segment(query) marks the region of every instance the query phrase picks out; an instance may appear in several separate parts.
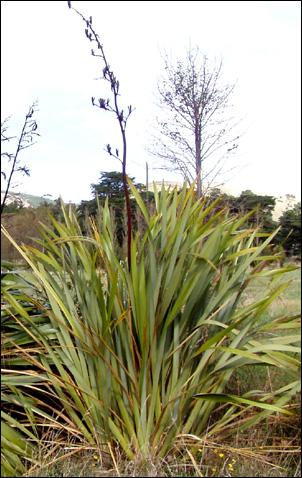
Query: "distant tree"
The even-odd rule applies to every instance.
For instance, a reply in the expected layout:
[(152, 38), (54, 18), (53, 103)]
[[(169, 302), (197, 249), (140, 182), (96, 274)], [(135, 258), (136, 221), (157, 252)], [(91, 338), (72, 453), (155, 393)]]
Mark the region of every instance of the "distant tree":
[[(19, 136), (15, 153), (11, 153), (7, 151), (1, 152), (2, 163), (6, 162), (7, 169), (6, 171), (2, 169), (1, 173), (6, 184), (5, 192), (2, 200), (1, 209), (1, 215), (2, 215), (10, 188), (13, 187), (12, 180), (14, 174), (20, 172), (28, 176), (30, 175), (30, 169), (26, 166), (21, 166), (18, 156), (21, 151), (35, 144), (33, 141), (34, 136), (40, 136), (37, 132), (37, 124), (33, 117), (38, 103), (36, 100), (29, 109), (24, 122), (20, 136)], [(7, 136), (7, 123), (10, 118), (6, 118), (1, 124), (1, 142), (8, 142), (18, 138), (15, 136)]]
[(6, 213), (17, 213), (21, 212), (24, 208), (22, 201), (14, 200), (14, 201), (4, 205), (4, 210), (2, 210)]
[[(84, 226), (85, 223), (88, 216), (97, 216), (98, 212), (97, 197), (101, 206), (105, 204), (106, 199), (108, 198), (109, 206), (113, 209), (115, 218), (116, 233), (119, 246), (122, 246), (124, 240), (125, 234), (126, 201), (124, 188), (123, 173), (114, 171), (112, 172), (101, 172), (98, 184), (91, 184), (91, 188), (94, 199), (86, 201), (81, 201), (81, 204), (77, 208), (81, 225)], [(135, 219), (135, 202), (130, 199), (130, 206), (132, 218), (132, 223)], [(145, 187), (143, 184), (135, 183), (135, 180), (132, 176), (130, 179), (137, 189), (143, 191)], [(127, 183), (127, 189), (130, 189)]]
[(218, 188), (211, 189), (209, 196), (210, 200), (214, 200), (220, 196), (221, 200), (218, 204), (216, 209), (227, 207), (232, 214), (237, 214), (242, 216), (250, 212), (258, 206), (260, 206), (258, 210), (248, 220), (250, 226), (260, 226), (267, 232), (271, 232), (279, 226), (273, 219), (273, 214), (276, 204), (276, 199), (272, 196), (262, 195), (258, 195), (249, 190), (242, 191), (240, 196), (234, 196), (223, 192)]
[[(123, 179), (123, 175), (119, 172), (114, 171), (112, 172), (101, 172), (101, 176), (99, 179), (99, 184), (91, 184), (92, 193), (96, 199), (96, 195), (103, 205), (105, 200), (108, 196), (109, 201), (111, 205), (117, 207), (121, 205), (121, 203), (124, 208), (125, 201), (125, 197)], [(132, 182), (135, 182), (134, 178), (130, 178)], [(127, 190), (129, 187), (127, 184)]]
[(283, 248), (285, 249), (287, 256), (296, 256), (301, 258), (301, 202), (298, 202), (294, 207), (283, 212), (283, 213), (279, 219), (279, 223), (282, 227), (277, 237), (278, 241), (283, 243)]
[(162, 169), (170, 171), (179, 171), (190, 183), (197, 178), (197, 197), (201, 197), (206, 191), (206, 183), (210, 184), (221, 171), (225, 161), (236, 149), (238, 145), (237, 141), (240, 136), (234, 131), (240, 121), (236, 120), (229, 115), (230, 99), (234, 91), (235, 84), (226, 84), (222, 82), (222, 61), (217, 65), (211, 63), (206, 55), (202, 55), (198, 47), (193, 50), (190, 46), (184, 61), (179, 60), (175, 66), (165, 55), (165, 75), (158, 81), (158, 103), (161, 113), (161, 117), (157, 119), (157, 125), (152, 144), (147, 150), (162, 160)]
[(291, 194), (286, 194), (285, 196), (285, 200), (286, 210), (291, 209), (294, 207), (297, 202), (296, 196)]
[[(93, 200), (83, 200), (76, 210), (80, 213), (88, 209), (89, 214), (95, 215), (97, 212), (97, 202), (96, 198), (98, 197), (100, 204), (104, 206), (107, 196), (109, 201), (109, 205), (116, 208), (124, 208), (125, 204), (125, 197), (123, 179), (123, 175), (119, 172), (114, 171), (112, 172), (100, 172), (99, 184), (91, 184), (91, 191), (93, 196)], [(134, 182), (134, 177), (130, 179)], [(128, 184), (126, 188), (129, 188)]]
[(273, 212), (275, 208), (276, 204), (276, 200), (273, 196), (263, 195), (259, 195), (255, 194), (250, 190), (246, 190), (241, 192), (240, 196), (235, 198), (231, 201), (230, 208), (232, 212), (241, 214), (245, 214), (251, 211), (260, 205), (259, 209), (255, 213), (254, 215), (249, 218), (249, 223), (257, 226), (261, 226), (263, 230), (267, 232), (271, 232), (277, 227), (277, 223), (273, 219)]

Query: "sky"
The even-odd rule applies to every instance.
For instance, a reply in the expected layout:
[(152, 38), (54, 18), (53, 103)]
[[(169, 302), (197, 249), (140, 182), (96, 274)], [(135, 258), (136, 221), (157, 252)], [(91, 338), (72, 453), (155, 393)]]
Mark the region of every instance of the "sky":
[[(129, 104), (136, 108), (127, 122), (127, 173), (138, 182), (145, 182), (147, 161), (149, 181), (181, 181), (179, 176), (155, 169), (154, 157), (149, 155), (145, 149), (150, 143), (150, 132), (156, 116), (155, 97), (158, 77), (165, 73), (162, 56), (165, 52), (175, 60), (184, 58), (189, 45), (196, 46), (210, 58), (223, 59), (225, 80), (229, 83), (238, 83), (232, 101), (233, 106), (232, 115), (241, 119), (242, 136), (232, 164), (236, 167), (225, 179), (229, 188), (236, 193), (250, 188), (254, 193), (280, 196), (289, 193), (301, 198), (301, 1), (75, 1), (71, 4), (86, 17), (92, 16), (93, 26), (99, 36), (109, 63), (120, 83), (120, 106), (126, 110)], [(69, 9), (66, 1), (1, 1), (1, 121), (10, 116), (8, 133), (19, 136), (29, 107), (36, 99), (40, 102), (35, 116), (40, 134), (35, 145), (19, 153), (20, 164), (30, 167), (30, 177), (14, 176), (17, 186), (13, 191), (41, 196), (49, 194), (53, 200), (61, 196), (66, 203), (91, 199), (91, 184), (98, 184), (102, 171), (121, 171), (121, 163), (108, 155), (105, 150), (107, 142), (121, 150), (121, 140), (117, 122), (113, 114), (92, 106), (91, 97), (110, 97), (110, 89), (104, 80), (100, 80), (103, 66), (101, 59), (91, 56), (91, 44), (85, 36), (85, 24), (73, 10)], [(1, 190), (6, 186), (3, 180)]]

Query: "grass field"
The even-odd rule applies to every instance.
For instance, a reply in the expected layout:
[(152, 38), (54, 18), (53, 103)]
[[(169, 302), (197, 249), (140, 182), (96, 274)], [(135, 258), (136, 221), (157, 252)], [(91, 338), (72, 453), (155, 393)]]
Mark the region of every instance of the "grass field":
[[(130, 477), (141, 476), (187, 476), (191, 477), (204, 476), (251, 476), (290, 477), (301, 476), (300, 441), (300, 422), (299, 418), (300, 398), (296, 396), (291, 406), (298, 414), (294, 417), (287, 417), (277, 414), (270, 417), (260, 424), (232, 436), (228, 442), (216, 443), (212, 440), (192, 446), (189, 439), (179, 442), (179, 455), (167, 457), (155, 463), (147, 460), (143, 462), (129, 460), (117, 449), (110, 455), (101, 456), (89, 450), (73, 455), (72, 443), (67, 444), (65, 458), (61, 461), (62, 452), (52, 453), (49, 465), (45, 456), (40, 456), (40, 466), (26, 476), (70, 477), (105, 476), (111, 477), (116, 476)], [(271, 391), (280, 388), (289, 378), (277, 369), (264, 366), (248, 366), (236, 370), (228, 385), (228, 393), (242, 395), (247, 390)], [(273, 302), (261, 320), (264, 322), (272, 320), (276, 317), (285, 314), (295, 315), (301, 313), (301, 275), (299, 269), (286, 274), (282, 281), (293, 280), (289, 287), (283, 292), (281, 297)], [(246, 304), (265, 293), (268, 281), (263, 280), (252, 283), (242, 298)], [(50, 436), (50, 440), (57, 441), (58, 436)], [(219, 415), (219, 408), (215, 413)]]
[[(279, 388), (285, 384), (287, 380), (287, 376), (281, 371), (277, 369), (271, 370), (270, 367), (256, 366), (249, 366), (248, 369), (243, 368), (236, 371), (232, 378), (230, 386), (231, 390), (240, 394), (252, 389), (258, 389), (268, 391), (274, 388)], [(276, 318), (286, 314), (291, 315), (301, 314), (301, 270), (299, 269), (286, 273), (280, 281), (280, 284), (292, 280), (292, 282), (284, 292), (279, 297), (275, 299), (261, 319), (263, 323), (269, 322)], [(254, 280), (245, 292), (242, 299), (246, 305), (251, 302), (256, 298), (260, 298), (267, 290), (268, 280), (261, 279), (261, 281)], [(237, 383), (237, 391), (236, 388), (235, 383)]]

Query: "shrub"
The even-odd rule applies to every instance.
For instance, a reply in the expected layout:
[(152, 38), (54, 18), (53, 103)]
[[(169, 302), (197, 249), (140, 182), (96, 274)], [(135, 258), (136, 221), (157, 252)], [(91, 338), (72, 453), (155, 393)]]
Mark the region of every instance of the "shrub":
[[(33, 429), (32, 436), (43, 444), (43, 433), (36, 430), (55, 429), (76, 443), (75, 452), (85, 446), (109, 454), (118, 445), (131, 460), (141, 457), (162, 458), (172, 451), (177, 454), (177, 442), (189, 436), (199, 441), (206, 437), (224, 437), (250, 426), (273, 413), (291, 414), (285, 406), (300, 387), (299, 362), (292, 354), (298, 352), (297, 317), (282, 316), (265, 325), (260, 320), (270, 304), (290, 283), (279, 284), (279, 279), (292, 268), (264, 268), (278, 260), (278, 253), (264, 254), (277, 231), (255, 246), (258, 229), (244, 229), (249, 214), (242, 218), (230, 216), (226, 209), (212, 214), (217, 200), (209, 206), (204, 202), (195, 200), (194, 185), (189, 189), (155, 192), (155, 213), (150, 217), (138, 192), (130, 182), (130, 187), (146, 223), (144, 236), (139, 239), (139, 231), (131, 241), (131, 265), (121, 262), (116, 253), (108, 202), (102, 210), (102, 225), (91, 220), (91, 237), (83, 237), (75, 215), (62, 204), (64, 224), (52, 219), (54, 231), (44, 224), (39, 229), (42, 238), (36, 241), (44, 252), (30, 246), (18, 246), (4, 229), (3, 231), (27, 262), (28, 269), (14, 276), (8, 275), (3, 281), (3, 354), (5, 411), (4, 422), (12, 425), (9, 415), (10, 403), (23, 408), (22, 420), (13, 424), (21, 433)], [(241, 397), (222, 393), (234, 370), (244, 364), (265, 364), (285, 369), (291, 373), (292, 381), (274, 393), (250, 390)], [(247, 306), (239, 306), (239, 298), (251, 280), (269, 276), (270, 283), (266, 293)], [(208, 422), (218, 402), (228, 404), (213, 424)], [(4, 475), (9, 476), (10, 471), (4, 460)], [(248, 408), (251, 412), (246, 420), (241, 417)], [(99, 271), (95, 265), (100, 258), (103, 267)], [(277, 334), (280, 329), (289, 331), (281, 337)], [(4, 443), (4, 457), (10, 452)]]

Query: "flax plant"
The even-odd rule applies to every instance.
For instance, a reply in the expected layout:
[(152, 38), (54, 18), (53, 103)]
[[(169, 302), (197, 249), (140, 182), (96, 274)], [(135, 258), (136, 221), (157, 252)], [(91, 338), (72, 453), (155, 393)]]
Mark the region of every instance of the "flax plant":
[[(163, 458), (172, 451), (181, 437), (225, 436), (243, 429), (273, 413), (290, 413), (285, 406), (299, 389), (300, 379), (298, 352), (298, 317), (281, 316), (266, 324), (262, 319), (268, 307), (291, 282), (280, 283), (280, 278), (293, 267), (283, 268), (273, 267), (279, 257), (271, 245), (277, 231), (270, 235), (261, 234), (258, 229), (246, 229), (248, 215), (242, 218), (230, 216), (227, 210), (215, 211), (216, 202), (196, 201), (194, 186), (177, 191), (155, 190), (155, 211), (151, 218), (140, 196), (129, 180), (132, 193), (145, 221), (143, 237), (138, 233), (131, 240), (131, 265), (119, 260), (112, 231), (109, 204), (101, 209), (102, 221), (99, 225), (91, 217), (91, 235), (83, 238), (75, 215), (62, 204), (64, 224), (51, 217), (53, 228), (40, 224), (41, 239), (37, 240), (44, 252), (26, 245), (18, 246), (3, 227), (3, 232), (20, 252), (29, 267), (15, 276), (4, 277), (2, 288), (3, 320), (3, 369), (4, 423), (15, 432), (23, 434), (29, 443), (36, 441), (46, 446), (43, 433), (51, 427), (72, 438), (79, 448), (85, 446), (108, 454), (118, 444), (130, 459), (153, 457)], [(271, 395), (254, 389), (242, 397), (223, 394), (226, 385), (237, 366), (256, 364), (282, 368), (291, 373), (292, 381)], [(240, 304), (241, 294), (252, 280), (263, 276), (272, 278), (268, 290), (247, 307)], [(217, 403), (227, 403), (223, 414), (209, 424)], [(244, 419), (243, 412), (256, 407), (257, 412)], [(8, 477), (10, 470), (4, 459), (4, 471)], [(11, 451), (4, 445), (4, 458)], [(18, 412), (19, 421), (12, 417)]]

